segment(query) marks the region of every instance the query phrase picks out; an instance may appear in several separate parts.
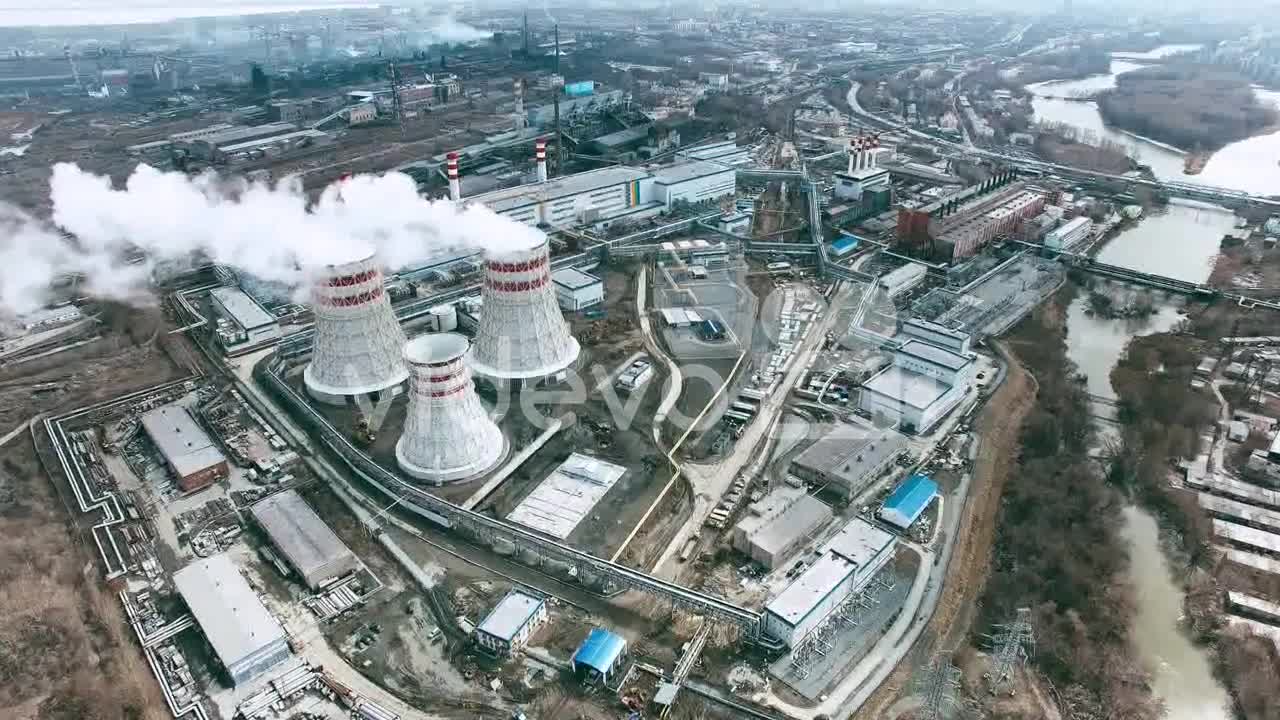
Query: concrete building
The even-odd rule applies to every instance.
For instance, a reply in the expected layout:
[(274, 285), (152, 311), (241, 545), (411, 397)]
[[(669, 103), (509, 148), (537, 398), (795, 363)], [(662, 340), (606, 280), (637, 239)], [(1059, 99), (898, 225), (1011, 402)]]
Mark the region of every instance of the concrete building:
[(198, 560), (172, 575), (175, 586), (208, 640), (233, 685), (242, 685), (269, 670), (290, 657), (290, 652), (284, 631), (263, 605), (260, 599), (225, 553)]
[(729, 84), (729, 75), (724, 73), (719, 73), (699, 72), (699, 82), (713, 89), (722, 91), (727, 89)]
[(925, 278), (927, 274), (927, 267), (917, 263), (908, 263), (881, 276), (877, 281), (877, 287), (892, 298), (919, 285)]
[(898, 247), (914, 256), (949, 262), (959, 261), (971, 256), (996, 237), (1014, 233), (1023, 221), (1041, 214), (1045, 207), (1045, 195), (1021, 182), (1015, 182), (1013, 173), (1004, 173), (986, 182), (963, 189), (924, 206), (899, 208), (896, 230)]
[(930, 321), (911, 317), (904, 322), (899, 332), (900, 336), (917, 339), (927, 343), (961, 355), (968, 355), (971, 351), (971, 335)]
[(210, 134), (206, 134), (189, 141), (174, 143), (180, 147), (186, 149), (192, 156), (209, 161), (215, 160), (226, 148), (242, 144), (254, 140), (269, 138), (295, 132), (299, 129), (296, 124), (284, 122), (276, 122), (251, 127), (243, 126), (232, 127)]
[(701, 144), (694, 147), (682, 149), (676, 152), (677, 161), (712, 161), (723, 167), (740, 167), (753, 165), (749, 147), (737, 145), (735, 140), (724, 140), (717, 142)]
[(359, 562), (351, 551), (295, 490), (290, 489), (273, 495), (251, 506), (251, 513), (270, 541), (311, 590), (317, 590), (325, 581), (345, 575), (359, 568)]
[(553, 179), (544, 183), (536, 183), (498, 190), (476, 196), (471, 200), (484, 204), (497, 213), (528, 225), (561, 228), (587, 224), (606, 224), (628, 218), (637, 219), (660, 212), (663, 208), (662, 203), (646, 200), (652, 183), (652, 175), (643, 169), (621, 166), (613, 166)]
[(841, 423), (806, 449), (790, 463), (790, 473), (811, 484), (823, 486), (842, 498), (851, 499), (863, 491), (877, 478), (893, 467), (896, 460), (906, 449), (906, 440), (898, 433), (871, 431), (848, 424)]
[(229, 470), (226, 458), (220, 449), (186, 409), (179, 405), (165, 405), (144, 413), (141, 418), (142, 427), (154, 444), (170, 470), (176, 477), (178, 485), (185, 493), (199, 490), (228, 475)]
[[(568, 122), (575, 116), (602, 113), (622, 105), (624, 100), (623, 92), (617, 88), (584, 96), (574, 97), (561, 97), (560, 102), (560, 115), (563, 122)], [(527, 106), (528, 126), (537, 128), (548, 127), (554, 120), (555, 111), (553, 102), (540, 103)]]
[(962, 400), (971, 382), (976, 360), (972, 355), (963, 355), (914, 339), (905, 343), (895, 352), (893, 363), (863, 383), (859, 401), (860, 410), (896, 422), (903, 431), (918, 433), (927, 432)]
[(766, 605), (762, 620), (762, 631), (793, 649), (800, 645), (852, 596), (862, 590), (877, 572), (893, 558), (895, 542), (894, 536), (856, 517), (849, 522), (841, 532), (824, 546), (818, 559)]
[(1067, 222), (1061, 226), (1046, 233), (1044, 237), (1044, 245), (1048, 248), (1070, 250), (1088, 238), (1093, 225), (1092, 220), (1087, 217), (1077, 217)]
[(736, 190), (736, 171), (717, 162), (705, 161), (694, 161), (658, 169), (654, 172), (653, 185), (653, 199), (663, 204), (664, 209), (669, 210), (678, 203), (694, 204), (714, 201), (734, 194)]
[(938, 495), (938, 485), (925, 475), (915, 474), (900, 484), (886, 500), (878, 513), (878, 517), (883, 521), (904, 531), (914, 524)]
[(352, 126), (357, 126), (366, 124), (372, 122), (377, 119), (378, 115), (377, 107), (373, 102), (363, 103), (350, 107), (346, 112), (346, 119), (348, 124)]
[(224, 347), (234, 345), (253, 345), (274, 340), (280, 337), (280, 325), (276, 317), (267, 311), (254, 299), (238, 287), (220, 287), (212, 290), (209, 295), (216, 311), (230, 323), (227, 333), (218, 332), (218, 336)]
[(498, 657), (507, 657), (523, 648), (533, 633), (547, 621), (547, 611), (545, 599), (513, 589), (490, 611), (473, 633), (478, 647)]
[(551, 273), (558, 303), (562, 309), (574, 312), (602, 303), (604, 299), (604, 286), (601, 278), (573, 268), (565, 268)]
[(778, 567), (806, 543), (813, 534), (831, 520), (833, 513), (828, 506), (810, 495), (802, 488), (783, 485), (749, 506), (745, 516), (733, 527), (732, 540), (733, 547), (770, 570)]
[(319, 130), (306, 129), (269, 137), (249, 139), (243, 142), (220, 146), (211, 159), (226, 162), (236, 162), (256, 159), (268, 155), (276, 155), (291, 152), (308, 147), (320, 147), (333, 143), (333, 137), (327, 133)]

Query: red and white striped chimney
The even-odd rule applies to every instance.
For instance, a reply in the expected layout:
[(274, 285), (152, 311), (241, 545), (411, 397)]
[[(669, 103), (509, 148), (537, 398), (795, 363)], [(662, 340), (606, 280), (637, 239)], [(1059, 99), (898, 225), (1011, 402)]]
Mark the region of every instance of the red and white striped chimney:
[(535, 154), (538, 182), (546, 182), (548, 178), (546, 146), (546, 139), (537, 139), (535, 143)]
[(450, 152), (447, 156), (447, 174), (449, 185), (449, 193), (450, 199), (456, 202), (460, 200), (461, 196), (461, 192), (457, 152)]

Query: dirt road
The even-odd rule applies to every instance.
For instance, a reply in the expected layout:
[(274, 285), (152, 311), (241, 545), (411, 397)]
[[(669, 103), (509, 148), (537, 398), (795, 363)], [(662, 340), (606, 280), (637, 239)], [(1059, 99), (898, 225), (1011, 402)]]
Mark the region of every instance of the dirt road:
[(973, 618), (974, 604), (987, 580), (1003, 486), (1015, 466), (1022, 422), (1034, 404), (1036, 382), (1002, 343), (996, 341), (995, 346), (1006, 366), (1007, 378), (984, 408), (976, 428), (981, 441), (973, 470), (973, 485), (963, 515), (949, 574), (936, 610), (915, 652), (903, 661), (862, 707), (855, 717), (869, 720), (882, 718), (889, 707), (906, 688), (914, 670), (912, 658), (927, 658), (938, 652), (949, 652), (958, 648), (968, 634)]

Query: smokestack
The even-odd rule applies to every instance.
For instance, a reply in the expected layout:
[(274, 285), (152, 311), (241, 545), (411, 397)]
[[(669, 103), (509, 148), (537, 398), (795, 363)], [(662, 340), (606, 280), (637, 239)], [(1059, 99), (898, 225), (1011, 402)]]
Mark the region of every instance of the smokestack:
[(401, 358), (401, 348), (405, 340), (384, 290), (384, 278), (375, 254), (370, 248), (356, 253), (355, 259), (328, 265), (312, 285), (311, 294), (315, 323), (311, 361), (304, 370), (304, 383), (309, 393), (317, 400), (330, 404), (345, 405), (348, 397), (379, 393), (394, 388), (409, 376)]
[(535, 156), (538, 182), (546, 182), (548, 178), (546, 155), (546, 143), (545, 139), (538, 138), (535, 144)]
[(407, 475), (438, 485), (470, 479), (493, 468), (504, 455), (507, 443), (504, 435), (486, 413), (476, 393), (468, 370), (462, 360), (468, 348), (467, 338), (455, 333), (439, 333), (420, 336), (404, 345), (403, 358), (411, 374), (408, 411), (403, 432), (395, 447), (396, 462)]
[(857, 147), (858, 139), (853, 137), (850, 141), (847, 151), (848, 155), (847, 171), (850, 175), (855, 171), (855, 162), (857, 154)]
[(460, 201), (461, 197), (460, 178), (458, 164), (458, 152), (450, 152), (447, 156), (447, 174), (449, 185), (449, 195), (451, 200), (455, 202)]
[(523, 129), (526, 125), (526, 115), (524, 105), (524, 85), (522, 79), (516, 78), (513, 83), (513, 92), (515, 100), (514, 105), (514, 129), (518, 131)]
[(482, 297), (483, 308), (474, 344), (467, 356), (467, 363), (475, 374), (501, 381), (536, 382), (565, 370), (577, 360), (580, 350), (579, 342), (570, 334), (558, 304), (552, 284), (548, 242), (544, 241), (537, 246), (487, 259)]

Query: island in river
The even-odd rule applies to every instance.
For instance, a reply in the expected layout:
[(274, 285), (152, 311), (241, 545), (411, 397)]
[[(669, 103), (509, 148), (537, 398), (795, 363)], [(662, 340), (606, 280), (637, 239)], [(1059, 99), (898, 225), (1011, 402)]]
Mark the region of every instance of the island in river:
[(1135, 70), (1116, 76), (1116, 88), (1102, 92), (1097, 99), (1098, 110), (1108, 124), (1144, 137), (1194, 152), (1215, 151), (1234, 141), (1276, 129), (1277, 109), (1259, 100), (1246, 77), (1232, 70), (1184, 62)]

